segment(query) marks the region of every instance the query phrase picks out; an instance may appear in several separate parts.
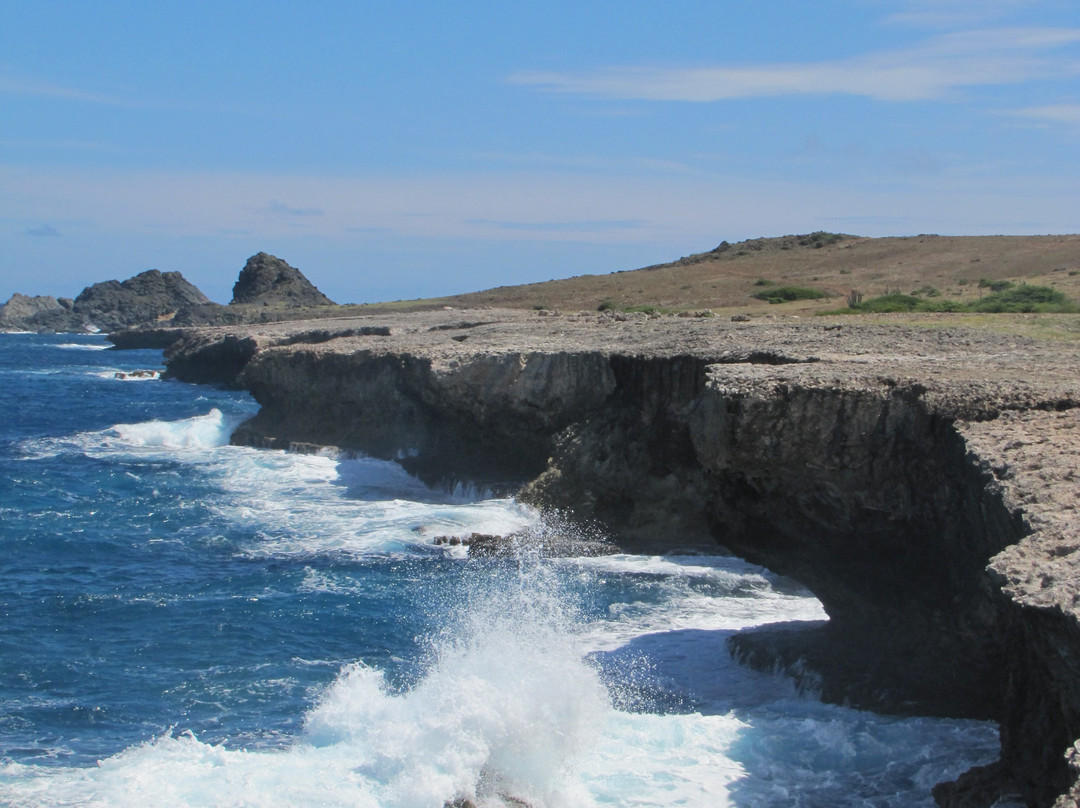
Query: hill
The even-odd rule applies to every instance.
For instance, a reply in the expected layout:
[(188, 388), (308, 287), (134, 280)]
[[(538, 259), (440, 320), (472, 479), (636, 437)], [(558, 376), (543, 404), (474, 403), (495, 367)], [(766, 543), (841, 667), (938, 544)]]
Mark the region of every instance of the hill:
[[(870, 238), (841, 234), (817, 233), (721, 243), (714, 249), (666, 263), (603, 275), (587, 275), (437, 298), (348, 306), (357, 311), (404, 311), (442, 307), (556, 309), (566, 312), (604, 308), (675, 313), (710, 310), (717, 314), (802, 315), (845, 306), (848, 295), (854, 290), (869, 298), (897, 291), (971, 301), (988, 293), (990, 280), (1051, 286), (1074, 300), (1080, 300), (1080, 235), (979, 237), (924, 235), (906, 237)], [(790, 286), (818, 290), (828, 299), (804, 299), (777, 305), (751, 296)]]

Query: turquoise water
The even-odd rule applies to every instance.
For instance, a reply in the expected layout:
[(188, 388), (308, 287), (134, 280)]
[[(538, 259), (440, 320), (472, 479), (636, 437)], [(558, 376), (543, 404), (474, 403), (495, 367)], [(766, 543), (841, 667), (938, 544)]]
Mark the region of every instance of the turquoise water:
[(616, 556), (541, 561), (526, 552), (514, 561), (468, 559), (461, 548), (435, 544), (435, 537), (521, 530), (535, 534), (570, 530), (510, 500), (428, 489), (392, 463), (229, 447), (229, 432), (256, 407), (245, 394), (130, 374), (161, 369), (160, 351), (115, 352), (98, 336), (0, 334), (0, 805), (288, 805), (435, 806), (462, 796), (496, 806), (507, 793), (538, 806), (639, 805), (930, 806), (929, 787), (997, 755), (996, 728), (979, 722), (892, 718), (826, 705), (794, 693), (786, 680), (735, 666), (723, 647), (729, 634), (758, 624), (822, 619), (821, 606), (810, 594), (760, 568), (729, 557)]

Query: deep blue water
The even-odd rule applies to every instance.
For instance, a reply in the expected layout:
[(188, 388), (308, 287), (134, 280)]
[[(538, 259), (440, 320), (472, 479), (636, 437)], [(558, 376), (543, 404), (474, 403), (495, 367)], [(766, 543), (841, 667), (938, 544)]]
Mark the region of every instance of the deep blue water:
[(121, 375), (162, 368), (160, 351), (111, 351), (101, 336), (0, 335), (0, 805), (306, 805), (436, 806), (462, 795), (499, 805), (499, 793), (515, 794), (537, 805), (930, 805), (930, 786), (996, 756), (996, 729), (984, 723), (883, 717), (826, 705), (794, 693), (784, 679), (740, 669), (725, 654), (725, 637), (759, 623), (823, 618), (813, 596), (759, 568), (725, 557), (614, 556), (598, 559), (488, 561), (468, 559), (460, 548), (434, 544), (435, 536), (486, 532), (567, 530), (508, 500), (429, 490), (391, 463), (229, 447), (228, 432), (256, 409), (245, 393)]

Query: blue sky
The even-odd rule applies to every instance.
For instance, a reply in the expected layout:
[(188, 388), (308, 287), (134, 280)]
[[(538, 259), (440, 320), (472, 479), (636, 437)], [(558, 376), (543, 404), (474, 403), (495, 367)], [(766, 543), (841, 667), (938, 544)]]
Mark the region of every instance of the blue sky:
[(247, 256), (265, 249), (300, 267), (326, 294), (343, 303), (406, 299), (644, 266), (744, 238), (827, 230), (867, 235), (1075, 233), (1080, 229), (1080, 4), (1073, 0), (898, 0), (611, 2), (305, 2), (0, 0), (0, 301), (14, 292), (74, 296), (87, 284), (148, 269), (179, 270), (212, 298), (225, 303)]

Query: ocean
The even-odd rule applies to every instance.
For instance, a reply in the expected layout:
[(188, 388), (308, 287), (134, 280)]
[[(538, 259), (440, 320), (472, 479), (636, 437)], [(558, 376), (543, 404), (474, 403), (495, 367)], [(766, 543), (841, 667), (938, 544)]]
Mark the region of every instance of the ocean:
[(432, 806), (464, 799), (483, 806), (718, 806), (930, 806), (932, 785), (997, 758), (997, 727), (985, 722), (883, 716), (832, 705), (795, 691), (785, 677), (748, 670), (729, 659), (724, 640), (733, 633), (759, 624), (825, 619), (819, 601), (795, 583), (728, 555), (636, 555), (543, 559), (524, 540), (517, 558), (476, 558), (437, 538), (517, 531), (533, 537), (574, 531), (568, 523), (482, 491), (430, 489), (389, 461), (230, 447), (229, 432), (257, 407), (245, 393), (160, 380), (161, 351), (112, 351), (102, 336), (0, 334), (0, 806)]

